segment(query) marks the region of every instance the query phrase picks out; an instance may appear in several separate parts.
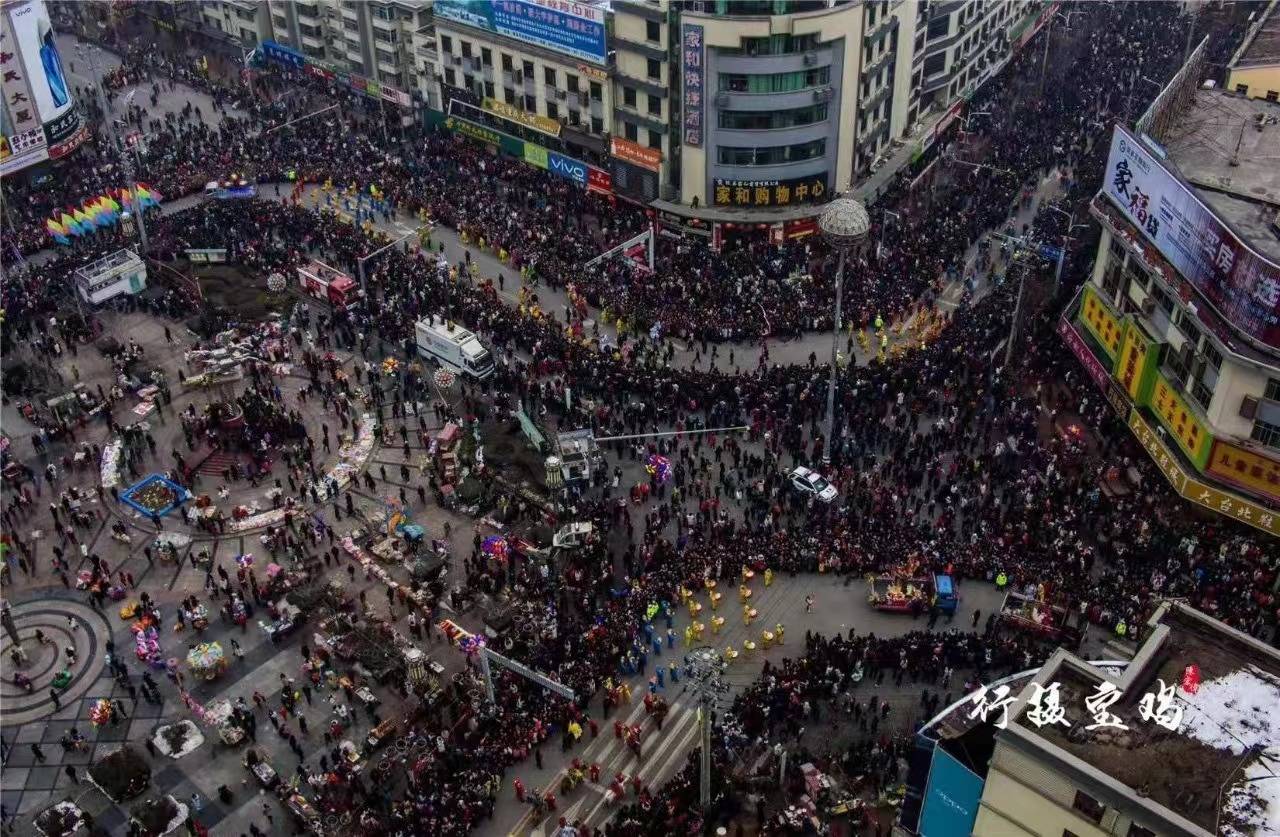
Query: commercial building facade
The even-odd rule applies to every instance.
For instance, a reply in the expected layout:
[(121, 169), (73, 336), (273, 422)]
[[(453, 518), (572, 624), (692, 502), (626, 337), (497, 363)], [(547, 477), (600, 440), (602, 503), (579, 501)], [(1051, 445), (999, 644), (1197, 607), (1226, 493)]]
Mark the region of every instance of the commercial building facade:
[(44, 0), (11, 0), (0, 4), (0, 68), (3, 72), (3, 100), (0, 104), (0, 174), (9, 175), (43, 161), (65, 157), (85, 142), (89, 134), (56, 44), (52, 22)]
[(1073, 835), (1080, 837), (1210, 837), (1217, 834), (1270, 834), (1267, 823), (1275, 823), (1280, 799), (1261, 777), (1274, 778), (1269, 765), (1280, 753), (1268, 716), (1280, 698), (1280, 651), (1182, 603), (1164, 602), (1144, 626), (1136, 651), (1114, 659), (1087, 661), (1066, 650), (1057, 650), (1043, 666), (990, 683), (944, 710), (920, 728), (907, 764), (906, 797), (894, 834), (1018, 837)]
[(1092, 276), (1059, 324), (1059, 332), (1180, 494), (1196, 504), (1280, 536), (1280, 246), (1270, 228), (1280, 212), (1280, 178), (1267, 157), (1280, 133), (1265, 117), (1277, 105), (1216, 90), (1192, 89), (1180, 114), (1165, 115), (1161, 141), (1117, 126), (1102, 187), (1090, 210), (1103, 229)]

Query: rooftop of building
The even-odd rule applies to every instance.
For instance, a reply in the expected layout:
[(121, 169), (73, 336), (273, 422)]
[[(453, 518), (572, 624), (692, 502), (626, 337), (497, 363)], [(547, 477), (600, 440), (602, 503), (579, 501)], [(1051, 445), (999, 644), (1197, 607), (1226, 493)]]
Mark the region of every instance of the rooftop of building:
[(1274, 260), (1280, 260), (1280, 239), (1272, 226), (1280, 207), (1280, 105), (1260, 99), (1252, 99), (1213, 89), (1197, 89), (1193, 99), (1169, 128), (1164, 137), (1165, 150), (1185, 181), (1196, 187), (1197, 193), (1215, 212), (1260, 252)]
[[(1280, 652), (1181, 604), (1170, 603), (1153, 618), (1150, 633), (1124, 674), (1106, 673), (1063, 651), (1056, 654), (1035, 678), (1041, 684), (1057, 683), (1069, 725), (1035, 725), (1027, 715), (1032, 688), (1023, 689), (1006, 733), (1039, 749), (1043, 755), (1071, 771), (1077, 759), (1108, 780), (1102, 784), (1127, 789), (1133, 804), (1165, 811), (1212, 835), (1275, 835), (1280, 829)], [(1171, 706), (1182, 713), (1174, 731), (1142, 717), (1143, 695), (1160, 693), (1161, 683), (1175, 687)], [(1122, 696), (1107, 709), (1124, 727), (1086, 728), (1097, 720), (1085, 705), (1105, 679), (1119, 687)]]
[(1254, 23), (1242, 44), (1233, 57), (1229, 67), (1241, 69), (1280, 65), (1280, 2), (1273, 1), (1264, 12), (1259, 20)]

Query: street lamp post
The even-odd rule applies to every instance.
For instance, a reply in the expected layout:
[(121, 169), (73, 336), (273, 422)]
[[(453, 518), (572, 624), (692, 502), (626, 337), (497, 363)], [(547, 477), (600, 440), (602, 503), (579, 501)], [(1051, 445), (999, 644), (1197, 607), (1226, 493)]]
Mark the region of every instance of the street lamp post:
[(832, 330), (832, 342), (831, 365), (825, 425), (825, 443), (823, 449), (823, 465), (830, 465), (834, 440), (834, 422), (835, 394), (837, 382), (838, 350), (842, 316), (842, 292), (845, 264), (848, 256), (865, 242), (869, 234), (870, 222), (868, 214), (862, 203), (855, 199), (847, 197), (840, 197), (833, 201), (822, 214), (818, 224), (823, 237), (839, 255), (835, 285), (836, 289), (834, 320)]
[(1076, 224), (1074, 220), (1074, 214), (1046, 202), (1045, 207), (1067, 218), (1068, 228), (1064, 235), (1057, 259), (1054, 278), (1054, 288), (1055, 294), (1060, 284), (1061, 276), (1063, 271), (1067, 242), (1071, 240), (1074, 229), (1087, 227), (1087, 224)]
[(710, 774), (711, 770), (712, 714), (717, 705), (717, 699), (726, 689), (722, 676), (725, 664), (716, 650), (709, 647), (699, 647), (692, 650), (684, 659), (689, 687), (697, 699), (701, 724), (700, 785), (700, 807), (705, 819), (711, 803)]

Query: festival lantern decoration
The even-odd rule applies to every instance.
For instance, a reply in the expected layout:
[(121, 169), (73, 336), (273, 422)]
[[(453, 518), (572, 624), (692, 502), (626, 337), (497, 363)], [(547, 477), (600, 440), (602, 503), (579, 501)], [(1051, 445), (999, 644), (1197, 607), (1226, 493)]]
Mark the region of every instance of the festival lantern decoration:
[(112, 715), (112, 708), (111, 703), (108, 699), (102, 698), (91, 705), (88, 715), (88, 719), (95, 729), (110, 722)]
[(136, 212), (158, 205), (163, 197), (144, 183), (138, 183), (135, 187), (118, 188), (88, 199), (79, 206), (68, 206), (50, 216), (45, 223), (46, 231), (57, 244), (69, 245), (72, 237), (81, 237), (121, 222), (130, 211)]
[(501, 536), (490, 536), (485, 538), (481, 545), (482, 552), (501, 562), (507, 561), (509, 546), (507, 540)]
[(436, 386), (441, 389), (447, 389), (453, 386), (456, 380), (456, 376), (451, 372), (443, 368), (438, 370), (434, 373), (433, 380)]
[(646, 471), (652, 476), (656, 476), (659, 482), (665, 483), (670, 480), (672, 473), (670, 460), (666, 457), (658, 454), (650, 454), (646, 461)]
[(283, 275), (278, 272), (272, 272), (267, 279), (267, 287), (270, 292), (276, 294), (284, 292), (287, 286), (287, 281)]

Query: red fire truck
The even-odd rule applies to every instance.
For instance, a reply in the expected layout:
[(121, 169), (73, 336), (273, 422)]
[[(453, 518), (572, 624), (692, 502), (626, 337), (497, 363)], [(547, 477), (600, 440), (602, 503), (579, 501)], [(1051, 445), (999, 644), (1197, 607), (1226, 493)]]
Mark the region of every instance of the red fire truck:
[(350, 276), (317, 260), (313, 260), (305, 265), (298, 267), (299, 284), (304, 292), (315, 298), (340, 308), (345, 307), (356, 295), (356, 283)]

